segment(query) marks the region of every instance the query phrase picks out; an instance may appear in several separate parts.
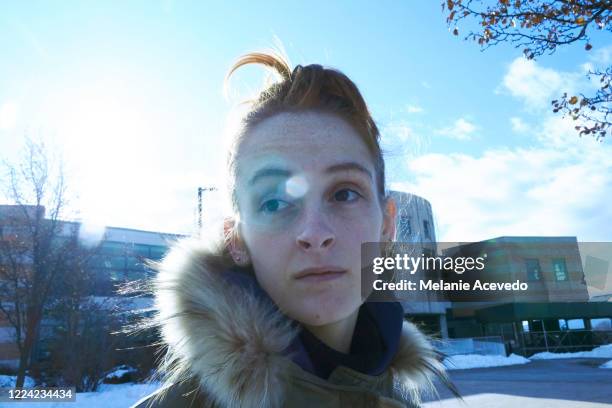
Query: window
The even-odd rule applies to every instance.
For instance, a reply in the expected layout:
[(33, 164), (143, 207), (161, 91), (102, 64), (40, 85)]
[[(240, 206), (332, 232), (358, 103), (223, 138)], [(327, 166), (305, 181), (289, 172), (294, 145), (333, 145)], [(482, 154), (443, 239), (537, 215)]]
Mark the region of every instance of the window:
[(398, 239), (400, 242), (403, 241), (408, 241), (408, 237), (412, 235), (411, 225), (411, 221), (410, 217), (405, 216), (401, 216), (403, 217), (400, 217), (398, 229), (399, 230)]
[(552, 261), (553, 268), (553, 272), (556, 280), (559, 281), (567, 281), (568, 279), (567, 271), (566, 266), (565, 259), (563, 258), (554, 258)]
[(559, 319), (559, 324), (560, 330), (566, 330), (568, 329), (568, 325), (566, 320), (564, 319)]
[(168, 249), (167, 247), (159, 246), (151, 246), (150, 249), (150, 258), (154, 260), (159, 260), (163, 258)]
[(585, 329), (585, 327), (583, 319), (568, 319), (567, 322), (568, 329), (575, 329), (573, 330), (580, 329)]
[(423, 226), (424, 236), (429, 239), (431, 239), (430, 230), (430, 228), (428, 220), (424, 220), (423, 222)]
[(140, 271), (144, 271), (145, 266), (142, 259), (141, 258), (128, 256), (127, 258), (126, 256), (126, 265), (127, 269), (135, 270)]
[(110, 255), (121, 255), (125, 253), (125, 245), (124, 243), (116, 242), (112, 242), (106, 241), (101, 245), (100, 252), (101, 254)]
[(523, 332), (528, 332), (530, 331), (529, 326), (529, 322), (525, 320), (523, 321), (522, 322)]
[(88, 264), (90, 266), (94, 268), (109, 269), (113, 268), (112, 267), (111, 260), (110, 262), (111, 257), (102, 255), (94, 255), (89, 259)]
[(595, 318), (590, 320), (592, 330), (611, 330), (612, 328), (611, 319), (609, 318)]
[(125, 257), (123, 256), (111, 256), (113, 257), (109, 257), (109, 259), (105, 261), (105, 264), (109, 267), (115, 269), (125, 269)]
[(534, 258), (535, 259), (525, 259), (526, 268), (527, 272), (527, 277), (529, 281), (538, 281), (542, 279), (541, 270), (539, 262), (539, 260)]
[(148, 245), (138, 244), (134, 244), (133, 247), (132, 251), (135, 255), (147, 258), (149, 258), (150, 254), (149, 251), (149, 247)]

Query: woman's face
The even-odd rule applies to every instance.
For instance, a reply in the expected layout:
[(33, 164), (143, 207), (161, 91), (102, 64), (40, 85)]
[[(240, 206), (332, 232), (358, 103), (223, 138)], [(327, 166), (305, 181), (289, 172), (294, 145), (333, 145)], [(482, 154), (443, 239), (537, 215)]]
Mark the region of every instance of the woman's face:
[(307, 325), (316, 326), (336, 322), (349, 316), (362, 304), (361, 285), (360, 247), (363, 242), (374, 242), (389, 240), (394, 234), (394, 214), (384, 215), (379, 200), (373, 161), (365, 144), (350, 125), (336, 115), (314, 112), (278, 113), (252, 128), (237, 152), (237, 195), (241, 219), (239, 233), (249, 255), (259, 284), (288, 316)]

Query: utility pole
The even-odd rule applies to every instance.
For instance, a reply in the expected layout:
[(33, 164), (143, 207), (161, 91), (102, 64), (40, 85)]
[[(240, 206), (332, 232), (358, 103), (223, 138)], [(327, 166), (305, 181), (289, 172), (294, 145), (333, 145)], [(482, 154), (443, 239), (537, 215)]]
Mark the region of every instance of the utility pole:
[(202, 205), (202, 198), (203, 192), (208, 191), (215, 191), (218, 189), (214, 187), (198, 187), (197, 191), (198, 201), (198, 234), (200, 233), (202, 226), (202, 213), (203, 209)]

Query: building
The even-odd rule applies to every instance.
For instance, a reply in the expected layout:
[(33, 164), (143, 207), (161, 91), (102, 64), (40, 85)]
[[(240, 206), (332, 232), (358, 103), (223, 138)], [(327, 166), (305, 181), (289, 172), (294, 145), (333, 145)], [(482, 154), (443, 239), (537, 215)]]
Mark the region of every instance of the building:
[[(473, 273), (460, 275), (464, 281), (479, 278), (500, 282), (512, 282), (518, 280), (529, 283), (529, 291), (496, 292), (492, 303), (523, 302), (568, 302), (572, 301), (581, 302), (589, 301), (589, 297), (579, 249), (576, 237), (501, 237), (473, 243), (459, 245), (444, 249), (441, 254), (452, 257), (484, 257), (486, 268), (478, 274)], [(456, 302), (460, 301), (457, 295), (450, 293), (449, 300)], [(451, 273), (451, 277), (457, 274)]]
[[(458, 339), (488, 337), (500, 338), (507, 350), (527, 355), (542, 351), (572, 351), (589, 349), (597, 345), (612, 342), (612, 302), (606, 302), (610, 296), (594, 296), (589, 303), (589, 295), (591, 287), (604, 288), (610, 280), (609, 264), (612, 253), (609, 246), (601, 249), (602, 245), (578, 243), (576, 237), (501, 237), (473, 243), (437, 243), (431, 205), (425, 198), (402, 192), (390, 192), (398, 206), (396, 241), (409, 243), (412, 252), (426, 256), (455, 257), (479, 256), (486, 254), (486, 270), (481, 274), (472, 275), (471, 279), (484, 278), (500, 282), (512, 282), (517, 280), (529, 283), (529, 291), (491, 292), (491, 296), (471, 299), (453, 292), (420, 295), (413, 300), (402, 300), (407, 319), (416, 323), (427, 332), (442, 338)], [(429, 272), (428, 278), (461, 279), (469, 281), (468, 274), (444, 273), (438, 276)]]
[[(610, 326), (612, 315), (612, 304), (605, 302), (590, 302), (583, 267), (583, 261), (576, 237), (501, 237), (480, 242), (460, 245), (442, 251), (445, 256), (476, 257), (486, 255), (486, 268), (471, 278), (498, 282), (512, 282), (517, 280), (528, 283), (529, 291), (494, 292), (490, 297), (466, 299), (454, 293), (447, 293), (452, 305), (447, 316), (450, 337), (459, 338), (489, 336), (500, 336), (512, 351), (527, 355), (542, 351), (563, 352), (589, 349), (600, 344), (606, 344), (612, 341)], [(468, 282), (470, 277), (465, 274), (460, 277)]]
[[(77, 236), (96, 248), (88, 261), (89, 267), (93, 270), (95, 278), (94, 290), (91, 296), (101, 299), (117, 296), (116, 291), (120, 284), (149, 277), (153, 272), (147, 262), (161, 260), (170, 244), (181, 237), (180, 235), (123, 228), (105, 227), (97, 241), (92, 242), (91, 237), (86, 237), (80, 223), (74, 222), (59, 221), (59, 231), (56, 239)], [(31, 262), (31, 242), (24, 238), (29, 235), (25, 232), (24, 219), (32, 218), (37, 210), (34, 206), (18, 206), (2, 205), (0, 209), (0, 244), (8, 244), (15, 248), (15, 242), (20, 242), (19, 257), (23, 273), (28, 273)], [(15, 330), (4, 314), (0, 312), (0, 366), (14, 367), (18, 364), (19, 352), (15, 343)], [(44, 351), (44, 338), (53, 330), (53, 322), (43, 318), (39, 331), (39, 341), (33, 352), (33, 356), (40, 356)], [(127, 307), (140, 308), (150, 306), (151, 300), (136, 299)], [(13, 305), (5, 299), (1, 299), (3, 307), (10, 309)], [(45, 207), (39, 207), (40, 217), (44, 219)], [(28, 217), (24, 216), (25, 210)]]
[(416, 195), (404, 192), (396, 191), (390, 191), (388, 195), (395, 200), (397, 208), (397, 224), (396, 241), (403, 242), (419, 243), (426, 252), (436, 253), (436, 239), (433, 214), (431, 204), (425, 199)]
[(117, 286), (125, 282), (148, 278), (153, 272), (147, 263), (161, 260), (167, 251), (170, 244), (181, 237), (180, 235), (115, 227), (106, 227), (97, 254), (91, 260), (90, 264), (95, 273), (97, 282), (95, 296), (111, 296), (115, 293)]
[[(397, 191), (390, 191), (390, 196), (395, 200), (397, 208), (396, 229), (396, 242), (401, 243), (407, 243), (407, 247), (418, 255), (435, 256), (438, 252), (432, 207), (428, 200), (413, 194)], [(408, 319), (419, 325), (426, 332), (444, 338), (448, 337), (446, 310), (452, 305), (445, 297), (434, 293), (427, 293), (424, 298), (420, 297), (417, 301), (407, 299), (400, 301)]]
[[(426, 332), (444, 339), (495, 336), (501, 338), (508, 349), (526, 355), (545, 350), (554, 351), (574, 351), (612, 342), (612, 302), (590, 302), (583, 265), (596, 265), (597, 281), (605, 282), (607, 270), (601, 273), (602, 251), (597, 252), (597, 263), (587, 256), (586, 263), (581, 255), (582, 251), (575, 237), (501, 237), (479, 242), (440, 247), (437, 242), (431, 205), (426, 199), (404, 192), (393, 191), (389, 193), (398, 206), (396, 241), (410, 245), (416, 253), (426, 256), (462, 257), (487, 255), (487, 278), (505, 282), (520, 280), (528, 282), (532, 289), (529, 293), (512, 292), (486, 299), (463, 299), (453, 292), (426, 293), (426, 297), (415, 300), (406, 299), (401, 301), (406, 317), (417, 324)], [(88, 263), (95, 273), (96, 283), (93, 296), (104, 298), (116, 296), (116, 288), (123, 283), (149, 277), (154, 273), (147, 262), (161, 260), (170, 244), (181, 237), (180, 235), (123, 228), (107, 227), (100, 236), (97, 250)], [(15, 206), (0, 206), (0, 243), (12, 241), (19, 233), (23, 209), (17, 210)], [(0, 365), (15, 365), (19, 355), (13, 341), (14, 331), (7, 321), (0, 318)], [(81, 232), (81, 224), (73, 222), (62, 222), (62, 234), (67, 237)], [(40, 328), (43, 334), (52, 328), (52, 322), (43, 321)], [(27, 271), (28, 256), (23, 256), (22, 261)], [(35, 213), (35, 207), (25, 209), (30, 215)], [(450, 278), (440, 273), (439, 278)], [(27, 241), (23, 247), (27, 254)]]

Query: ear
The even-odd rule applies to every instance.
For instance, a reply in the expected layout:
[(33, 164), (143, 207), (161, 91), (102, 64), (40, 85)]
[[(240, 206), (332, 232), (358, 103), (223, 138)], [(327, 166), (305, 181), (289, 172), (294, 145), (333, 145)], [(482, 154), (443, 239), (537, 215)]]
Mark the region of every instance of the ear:
[(391, 241), (395, 239), (396, 227), (396, 221), (397, 209), (395, 201), (392, 197), (387, 197), (385, 201), (383, 212), (383, 228), (381, 238), (381, 242)]
[(243, 241), (241, 240), (239, 230), (239, 223), (233, 218), (226, 218), (224, 221), (224, 234), (227, 247), (232, 258), (235, 263), (240, 266), (247, 266), (250, 262), (250, 257)]

